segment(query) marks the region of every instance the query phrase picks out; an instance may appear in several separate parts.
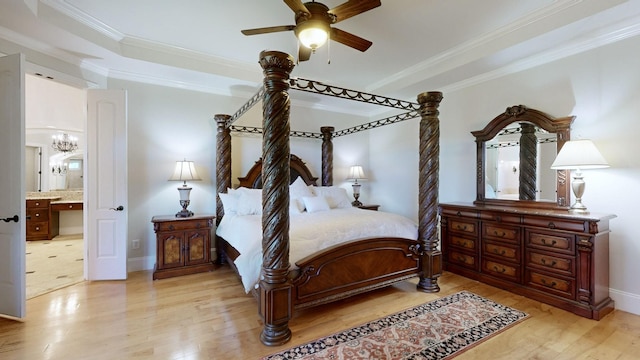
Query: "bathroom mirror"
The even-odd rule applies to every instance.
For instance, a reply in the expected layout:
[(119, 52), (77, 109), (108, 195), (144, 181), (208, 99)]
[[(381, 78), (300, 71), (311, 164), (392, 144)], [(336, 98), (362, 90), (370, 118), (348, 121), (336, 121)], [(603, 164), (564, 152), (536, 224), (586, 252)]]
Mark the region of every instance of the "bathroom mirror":
[(550, 167), (557, 153), (564, 143), (570, 139), (570, 126), (575, 117), (554, 118), (538, 110), (530, 109), (523, 105), (517, 105), (508, 108), (490, 122), (483, 130), (471, 132), (476, 139), (477, 153), (477, 191), (476, 204), (508, 206), (512, 205), (532, 207), (555, 208), (567, 208), (570, 197), (569, 170), (551, 170)]

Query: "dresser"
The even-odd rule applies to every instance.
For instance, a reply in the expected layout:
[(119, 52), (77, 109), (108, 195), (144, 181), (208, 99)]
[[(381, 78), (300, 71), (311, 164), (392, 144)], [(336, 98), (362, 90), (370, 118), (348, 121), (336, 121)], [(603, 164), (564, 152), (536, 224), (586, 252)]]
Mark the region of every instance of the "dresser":
[(576, 215), (564, 210), (538, 209), (530, 207), (506, 207), (458, 203), (454, 204), (440, 204), (442, 248), (444, 269), (572, 312), (581, 316), (598, 320), (613, 310), (614, 304), (609, 295), (609, 221), (614, 215), (598, 214)]
[(153, 275), (153, 280), (209, 271), (214, 270), (214, 265), (211, 260), (211, 233), (215, 216), (211, 215), (197, 215), (181, 218), (174, 215), (167, 215), (163, 216), (153, 216), (152, 221), (156, 235), (156, 263)]
[(52, 212), (50, 205), (52, 199), (46, 198), (38, 198), (36, 199), (30, 199), (26, 200), (26, 241), (39, 240), (49, 240), (58, 235), (59, 223), (59, 212)]

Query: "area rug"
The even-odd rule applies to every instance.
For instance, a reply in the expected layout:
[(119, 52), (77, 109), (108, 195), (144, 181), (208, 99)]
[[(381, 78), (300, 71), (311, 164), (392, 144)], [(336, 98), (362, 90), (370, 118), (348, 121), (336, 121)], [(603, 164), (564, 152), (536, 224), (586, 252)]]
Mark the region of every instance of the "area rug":
[(527, 318), (528, 314), (497, 303), (467, 291), (464, 291), (399, 312), (354, 328), (319, 339), (263, 358), (271, 360), (312, 359), (444, 359), (450, 358), (470, 348)]

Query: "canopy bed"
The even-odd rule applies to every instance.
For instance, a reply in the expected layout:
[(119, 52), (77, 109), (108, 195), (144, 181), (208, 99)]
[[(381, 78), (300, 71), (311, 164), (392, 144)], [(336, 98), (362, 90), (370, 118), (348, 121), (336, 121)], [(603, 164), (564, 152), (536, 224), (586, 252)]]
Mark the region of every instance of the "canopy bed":
[[(217, 149), (216, 170), (217, 192), (224, 195), (231, 186), (231, 146), (230, 135), (232, 131), (262, 133), (262, 157), (241, 181), (241, 185), (250, 188), (261, 188), (261, 269), (257, 290), (259, 313), (265, 323), (260, 340), (267, 345), (280, 345), (292, 338), (288, 323), (294, 310), (325, 303), (386, 286), (413, 277), (419, 277), (418, 290), (428, 292), (439, 292), (437, 281), (442, 272), (441, 255), (438, 249), (438, 221), (437, 217), (439, 138), (438, 107), (443, 95), (439, 92), (420, 93), (414, 103), (322, 84), (311, 80), (289, 78), (295, 61), (290, 55), (275, 51), (262, 51), (259, 62), (264, 72), (264, 86), (232, 116), (221, 114), (214, 116), (217, 123)], [(390, 236), (361, 238), (347, 241), (313, 253), (295, 262), (295, 266), (290, 266), (290, 252), (291, 188), (299, 177), (307, 185), (315, 185), (317, 181), (301, 160), (290, 153), (290, 136), (322, 139), (322, 166), (321, 187), (332, 186), (333, 151), (332, 138), (410, 119), (420, 117), (419, 153), (419, 187), (417, 236), (410, 238)], [(321, 127), (321, 134), (290, 131), (290, 89), (310, 92), (400, 109), (406, 111), (398, 115), (336, 132), (332, 126)], [(261, 99), (263, 110), (262, 129), (232, 126), (233, 122)], [(241, 253), (223, 238), (217, 237), (217, 247), (220, 261), (228, 261), (231, 266)], [(217, 196), (217, 221), (219, 225), (224, 215), (223, 201)], [(370, 210), (355, 210), (372, 214)]]

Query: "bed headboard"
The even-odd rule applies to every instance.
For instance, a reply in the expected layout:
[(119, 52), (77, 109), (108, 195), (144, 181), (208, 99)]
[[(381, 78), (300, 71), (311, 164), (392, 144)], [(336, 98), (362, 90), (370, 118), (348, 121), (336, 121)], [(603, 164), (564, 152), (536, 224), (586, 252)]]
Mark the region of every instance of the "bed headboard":
[[(295, 155), (291, 154), (290, 157), (290, 182), (295, 181), (299, 175), (304, 180), (307, 185), (312, 185), (317, 186), (317, 177), (313, 177), (310, 171), (302, 160)], [(262, 166), (262, 159), (259, 159), (248, 172), (246, 176), (238, 178), (240, 187), (255, 188), (262, 188), (262, 180), (261, 176)]]

